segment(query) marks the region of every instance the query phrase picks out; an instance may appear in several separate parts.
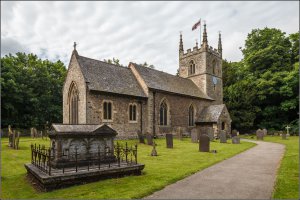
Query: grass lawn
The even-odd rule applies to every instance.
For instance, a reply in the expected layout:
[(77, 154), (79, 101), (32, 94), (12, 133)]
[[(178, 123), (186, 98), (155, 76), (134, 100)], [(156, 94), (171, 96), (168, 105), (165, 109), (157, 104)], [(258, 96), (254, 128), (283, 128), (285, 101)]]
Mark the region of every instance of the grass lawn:
[[(277, 177), (276, 184), (273, 193), (273, 198), (278, 199), (299, 199), (299, 136), (291, 136), (286, 140), (282, 140), (281, 136), (268, 136), (264, 137), (264, 141), (279, 143), (286, 145), (285, 153), (278, 172)], [(251, 137), (246, 137), (249, 138)]]
[[(236, 145), (228, 143), (222, 145), (219, 141), (211, 142), (211, 149), (217, 150), (217, 154), (198, 152), (198, 144), (190, 142), (190, 137), (181, 141), (174, 139), (174, 149), (167, 149), (165, 139), (156, 139), (158, 156), (154, 157), (149, 156), (153, 147), (143, 144), (138, 144), (138, 162), (146, 165), (141, 176), (131, 176), (120, 178), (104, 180), (83, 185), (74, 186), (49, 192), (39, 192), (35, 191), (26, 178), (26, 171), (23, 163), (30, 163), (30, 144), (35, 142), (49, 146), (49, 140), (25, 138), (20, 138), (20, 150), (13, 150), (7, 147), (8, 142), (7, 138), (2, 139), (2, 151), (1, 162), (2, 166), (1, 175), (2, 180), (1, 185), (1, 199), (16, 199), (20, 198), (25, 199), (33, 198), (44, 199), (72, 198), (97, 199), (103, 198), (108, 199), (115, 198), (141, 198), (151, 194), (167, 185), (175, 182), (198, 171), (230, 157), (254, 146), (255, 144), (242, 141), (240, 145)], [(137, 142), (135, 139), (128, 142), (133, 143)]]

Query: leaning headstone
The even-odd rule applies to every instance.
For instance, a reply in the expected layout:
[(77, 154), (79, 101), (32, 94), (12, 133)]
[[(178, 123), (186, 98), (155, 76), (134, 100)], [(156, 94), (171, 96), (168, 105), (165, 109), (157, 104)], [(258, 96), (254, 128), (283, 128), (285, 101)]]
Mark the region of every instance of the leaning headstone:
[(257, 141), (258, 140), (263, 140), (264, 136), (264, 132), (260, 129), (259, 128), (256, 132)]
[(219, 135), (220, 139), (220, 143), (227, 143), (226, 132), (223, 130), (221, 130)]
[(171, 134), (166, 134), (166, 142), (167, 148), (173, 148), (173, 135)]
[(151, 156), (157, 156), (156, 145), (154, 141), (153, 144), (153, 148), (151, 154)]
[(151, 134), (147, 133), (146, 135), (147, 141), (148, 146), (149, 145), (153, 145), (153, 136)]
[(266, 136), (267, 136), (268, 131), (266, 131), (268, 130), (264, 128), (262, 131), (263, 131), (265, 137)]
[(202, 152), (209, 152), (210, 150), (210, 139), (207, 135), (203, 134), (200, 136), (199, 143), (199, 151)]
[(282, 133), (282, 138), (283, 140), (287, 139), (287, 134), (286, 133)]
[(238, 136), (234, 136), (233, 138), (232, 136), (232, 144), (240, 144), (240, 138)]
[(9, 142), (8, 146), (11, 147), (13, 147), (13, 132), (10, 125), (8, 127), (8, 132)]
[(237, 130), (233, 129), (235, 130), (232, 130), (231, 137), (234, 137), (238, 135), (238, 134)]
[(195, 128), (194, 127), (191, 131), (191, 142), (196, 143), (198, 142), (198, 130)]

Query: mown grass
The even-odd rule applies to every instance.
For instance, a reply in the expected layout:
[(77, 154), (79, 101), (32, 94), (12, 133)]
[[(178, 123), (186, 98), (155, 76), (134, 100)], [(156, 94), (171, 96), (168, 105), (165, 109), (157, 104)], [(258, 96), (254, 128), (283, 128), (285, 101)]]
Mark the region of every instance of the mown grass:
[[(47, 199), (75, 198), (94, 199), (108, 199), (141, 198), (151, 194), (155, 191), (159, 190), (166, 186), (207, 167), (230, 157), (254, 146), (255, 144), (242, 141), (240, 145), (230, 144), (232, 143), (222, 144), (219, 141), (211, 142), (211, 149), (217, 150), (217, 154), (198, 152), (198, 144), (190, 142), (190, 139), (185, 139), (182, 141), (174, 139), (174, 149), (166, 149), (165, 139), (156, 139), (158, 156), (154, 157), (149, 156), (153, 147), (143, 144), (138, 144), (138, 162), (146, 165), (141, 176), (130, 176), (121, 178), (109, 179), (83, 185), (74, 186), (49, 192), (37, 192), (26, 179), (26, 171), (24, 167), (24, 163), (30, 163), (30, 144), (35, 142), (49, 146), (49, 141), (38, 139), (33, 140), (29, 138), (20, 138), (20, 150), (13, 150), (7, 147), (7, 139), (2, 139), (2, 155), (1, 159), (2, 165), (1, 176), (2, 180), (1, 184), (2, 188), (1, 195), (1, 199), (26, 199), (30, 198)], [(137, 140), (130, 140), (129, 144), (135, 144)]]
[[(268, 136), (264, 137), (264, 141), (279, 143), (286, 145), (284, 156), (281, 162), (277, 175), (276, 182), (273, 193), (273, 198), (278, 199), (299, 199), (299, 136), (291, 136), (286, 140), (282, 140), (281, 136)], [(246, 137), (250, 139), (250, 136)]]

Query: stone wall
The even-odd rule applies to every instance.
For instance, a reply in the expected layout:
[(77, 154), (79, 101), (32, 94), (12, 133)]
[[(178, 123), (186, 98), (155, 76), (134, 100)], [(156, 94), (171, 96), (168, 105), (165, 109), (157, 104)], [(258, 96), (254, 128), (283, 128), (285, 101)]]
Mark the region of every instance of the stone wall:
[[(155, 92), (155, 131), (156, 135), (168, 133), (172, 133), (175, 134), (179, 127), (183, 129), (183, 133), (190, 133), (195, 126), (189, 126), (188, 115), (189, 117), (189, 109), (190, 105), (193, 105), (195, 110), (195, 121), (199, 117), (201, 112), (204, 107), (210, 105), (211, 101), (193, 98), (170, 94), (159, 92)], [(163, 126), (159, 125), (160, 121), (160, 103), (165, 99), (168, 106), (168, 126)], [(151, 130), (151, 126), (153, 126), (152, 122), (153, 122), (153, 117), (149, 111), (148, 120), (150, 124), (149, 130)], [(148, 106), (150, 103), (154, 100), (149, 98), (148, 101)], [(153, 97), (153, 90), (148, 93), (152, 93)], [(153, 111), (153, 107), (151, 106), (151, 107)], [(152, 120), (151, 119), (152, 116)]]
[(66, 77), (63, 88), (63, 123), (65, 124), (69, 124), (69, 108), (68, 95), (71, 84), (73, 82), (75, 83), (79, 92), (78, 111), (78, 123), (81, 124), (85, 124), (86, 122), (86, 84), (84, 78), (77, 61), (76, 58), (75, 54), (73, 52), (68, 69), (67, 77)]
[[(136, 136), (139, 131), (145, 134), (146, 130), (146, 121), (147, 117), (146, 112), (146, 100), (140, 100), (135, 97), (128, 97), (98, 92), (89, 92), (87, 96), (87, 124), (102, 124), (104, 123), (109, 125), (118, 132), (118, 137), (125, 136)], [(112, 102), (112, 120), (107, 120), (103, 119), (103, 105), (104, 101)], [(129, 121), (129, 104), (135, 104), (137, 109), (137, 117), (135, 122)], [(141, 110), (141, 102), (142, 104), (142, 113)], [(142, 118), (142, 127), (141, 124), (141, 116)]]

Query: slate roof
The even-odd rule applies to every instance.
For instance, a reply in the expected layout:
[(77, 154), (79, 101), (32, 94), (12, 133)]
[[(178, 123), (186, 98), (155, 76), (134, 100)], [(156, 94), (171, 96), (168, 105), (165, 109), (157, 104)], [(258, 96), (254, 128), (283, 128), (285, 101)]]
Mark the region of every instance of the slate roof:
[(189, 79), (176, 76), (163, 72), (153, 69), (146, 67), (144, 67), (134, 63), (132, 63), (135, 67), (138, 72), (144, 80), (149, 89), (150, 88), (163, 91), (184, 95), (201, 98), (213, 100), (211, 98), (204, 93), (195, 85), (193, 81)]
[(127, 67), (123, 67), (111, 64), (97, 60), (77, 55), (77, 59), (81, 68), (84, 77), (87, 83), (89, 82), (88, 86), (90, 90), (101, 91), (107, 92), (127, 95), (141, 97), (146, 97), (146, 96), (130, 69)]
[(211, 105), (203, 109), (203, 110), (200, 115), (200, 118), (196, 121), (201, 122), (217, 122), (225, 106), (225, 104), (220, 104), (222, 105)]

